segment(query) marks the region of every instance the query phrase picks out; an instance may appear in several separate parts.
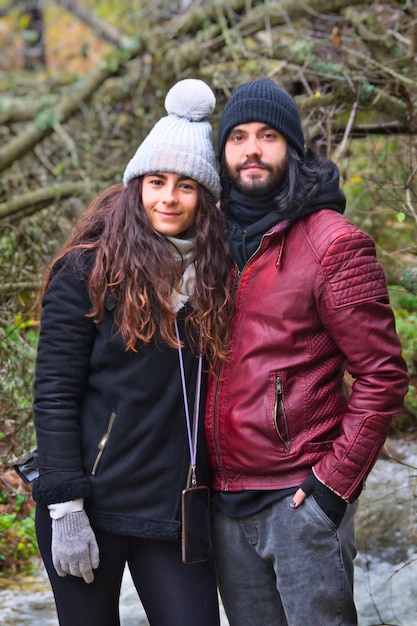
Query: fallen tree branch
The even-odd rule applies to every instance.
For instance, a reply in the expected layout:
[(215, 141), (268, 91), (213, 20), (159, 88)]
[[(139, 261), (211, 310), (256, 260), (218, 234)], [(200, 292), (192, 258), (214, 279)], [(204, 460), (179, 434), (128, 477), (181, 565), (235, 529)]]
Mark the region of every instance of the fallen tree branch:
[(348, 147), (349, 138), (351, 134), (358, 107), (358, 100), (355, 100), (350, 114), (348, 123), (345, 129), (342, 140), (336, 149), (333, 155), (333, 158), (336, 164), (338, 164), (341, 158), (347, 149)]
[(416, 86), (416, 82), (415, 79), (406, 76), (394, 70), (386, 65), (359, 51), (354, 49), (342, 46), (341, 50), (347, 54), (349, 54), (359, 59), (365, 63), (365, 64), (376, 68), (382, 72), (395, 79), (399, 83), (404, 83), (408, 85)]
[(25, 194), (4, 203), (0, 204), (0, 219), (8, 218), (11, 221), (21, 220), (22, 217), (31, 215), (44, 208), (49, 206), (60, 199), (75, 196), (80, 196), (91, 192), (84, 182), (68, 182)]
[(392, 254), (384, 250), (380, 246), (376, 245), (377, 257), (384, 269), (388, 285), (401, 285), (409, 292), (417, 295), (417, 257), (409, 254), (405, 255), (397, 254)]
[(2, 285), (0, 296), (1, 299), (5, 299), (15, 294), (36, 292), (39, 291), (42, 283), (42, 277), (39, 277), (39, 280), (36, 282), (14, 282), (9, 284), (5, 281)]
[(131, 40), (121, 33), (112, 25), (102, 20), (88, 10), (87, 7), (76, 0), (55, 0), (55, 3), (75, 16), (81, 21), (92, 29), (97, 36), (109, 43), (118, 47), (129, 47)]
[[(227, 47), (227, 41), (235, 42), (238, 35), (247, 37), (254, 34), (261, 30), (290, 22), (294, 19), (307, 15), (311, 11), (315, 12), (338, 11), (348, 6), (359, 4), (363, 4), (363, 0), (310, 0), (308, 8), (304, 0), (282, 0), (278, 3), (265, 4), (264, 2), (256, 3), (253, 9), (247, 11), (242, 19), (239, 14), (245, 7), (243, 2), (234, 2), (235, 9), (227, 2), (217, 4), (204, 12), (205, 21), (210, 17), (211, 23), (204, 30), (200, 31), (195, 39), (176, 46), (169, 46), (165, 52), (166, 60), (177, 72), (181, 72), (191, 65), (196, 65), (210, 54), (220, 49)], [(191, 31), (195, 26), (195, 22), (202, 18), (193, 14), (189, 16), (187, 22), (183, 18), (175, 19), (163, 27), (169, 32), (178, 33), (181, 28), (184, 34), (185, 24)], [(218, 11), (224, 11), (226, 19), (234, 12), (236, 21), (229, 26), (230, 33), (226, 35), (219, 22)], [(183, 19), (183, 24), (179, 26)]]
[[(70, 94), (66, 94), (55, 107), (42, 111), (32, 123), (19, 135), (0, 148), (0, 173), (35, 146), (40, 141), (54, 132), (54, 127), (56, 123), (62, 124), (78, 111), (81, 103), (89, 100), (103, 83), (110, 77), (118, 73), (121, 65), (126, 61), (126, 54), (112, 56), (111, 62), (104, 59), (97, 69), (92, 72), (81, 85)], [(132, 57), (137, 54), (141, 48), (139, 44), (136, 49), (132, 49), (128, 56)]]
[(317, 15), (321, 13), (334, 12), (338, 12), (347, 7), (350, 6), (363, 4), (363, 0), (309, 0), (308, 4), (305, 0), (281, 0), (272, 4), (263, 3), (246, 12), (245, 16), (237, 26), (243, 37), (249, 35), (264, 29), (266, 25), (266, 19), (268, 19), (268, 26), (275, 26), (290, 23), (294, 20), (310, 14)]
[(2, 95), (2, 99), (0, 103), (0, 124), (9, 124), (21, 122), (27, 122), (32, 120), (44, 109), (55, 105), (60, 97), (56, 95), (47, 94), (35, 100), (31, 97), (11, 97), (6, 95)]

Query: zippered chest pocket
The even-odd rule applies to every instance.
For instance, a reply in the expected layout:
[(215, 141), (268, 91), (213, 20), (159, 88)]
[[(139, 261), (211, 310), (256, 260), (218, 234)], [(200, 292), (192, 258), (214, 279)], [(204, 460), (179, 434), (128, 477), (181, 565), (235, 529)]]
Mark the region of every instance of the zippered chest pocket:
[(274, 402), (273, 409), (273, 421), (275, 430), (286, 451), (290, 452), (290, 436), (287, 416), (284, 401), (284, 392), (281, 380), (279, 376), (275, 376)]
[(98, 444), (98, 451), (95, 458), (92, 469), (91, 474), (95, 475), (102, 456), (105, 448), (107, 444), (116, 418), (116, 413), (112, 412), (108, 423), (106, 431), (100, 440)]

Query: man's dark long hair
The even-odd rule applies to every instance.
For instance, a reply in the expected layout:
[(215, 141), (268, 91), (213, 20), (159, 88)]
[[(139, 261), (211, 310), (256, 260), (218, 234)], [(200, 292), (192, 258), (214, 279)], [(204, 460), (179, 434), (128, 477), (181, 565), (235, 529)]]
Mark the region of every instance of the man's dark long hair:
[[(280, 213), (297, 217), (305, 206), (315, 197), (332, 170), (335, 166), (328, 160), (315, 154), (312, 150), (308, 149), (302, 158), (292, 146), (288, 145), (284, 180), (276, 199), (276, 210)], [(221, 206), (227, 217), (229, 213), (229, 205), (228, 201), (231, 184), (226, 171), (223, 152), (220, 163), (220, 175), (222, 187)]]

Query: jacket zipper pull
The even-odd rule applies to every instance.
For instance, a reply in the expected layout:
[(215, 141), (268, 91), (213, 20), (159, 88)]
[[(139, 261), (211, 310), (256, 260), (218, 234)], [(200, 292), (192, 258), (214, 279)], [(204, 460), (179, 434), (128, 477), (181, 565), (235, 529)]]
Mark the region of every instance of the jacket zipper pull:
[(93, 475), (95, 475), (97, 470), (98, 465), (103, 453), (111, 432), (115, 418), (116, 418), (116, 413), (112, 411), (106, 432), (103, 436), (99, 442), (98, 447), (98, 453), (95, 460), (91, 473)]
[[(283, 389), (281, 381), (279, 376), (277, 376), (275, 382), (275, 391), (276, 391), (274, 407), (274, 416), (273, 416), (276, 433), (281, 440), (287, 452), (290, 452), (289, 436), (287, 420), (285, 412), (285, 408), (283, 402)], [(280, 406), (282, 410), (282, 416), (284, 424), (286, 431), (286, 435), (287, 439), (285, 439), (280, 431), (278, 423), (278, 415)]]

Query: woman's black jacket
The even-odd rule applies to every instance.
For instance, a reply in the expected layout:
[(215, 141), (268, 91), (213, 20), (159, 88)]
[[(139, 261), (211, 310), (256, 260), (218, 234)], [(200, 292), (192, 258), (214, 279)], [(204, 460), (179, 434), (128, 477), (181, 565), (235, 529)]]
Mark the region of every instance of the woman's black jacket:
[[(43, 306), (34, 391), (34, 406), (40, 473), (33, 487), (33, 497), (40, 506), (84, 497), (86, 509), (93, 527), (114, 533), (149, 538), (176, 539), (180, 531), (180, 495), (186, 484), (190, 460), (178, 351), (156, 341), (138, 346), (138, 352), (126, 351), (120, 339), (116, 337), (113, 317), (114, 299), (107, 298), (105, 318), (98, 324), (86, 315), (92, 307), (86, 281), (88, 271), (80, 256), (74, 254), (57, 268), (42, 301)], [(197, 360), (186, 343), (183, 349), (185, 373), (191, 419), (193, 414), (197, 368)], [(199, 435), (198, 483), (207, 483), (204, 443)], [(180, 336), (184, 338), (184, 321), (179, 319)], [(201, 393), (201, 407), (204, 407), (204, 393)]]

